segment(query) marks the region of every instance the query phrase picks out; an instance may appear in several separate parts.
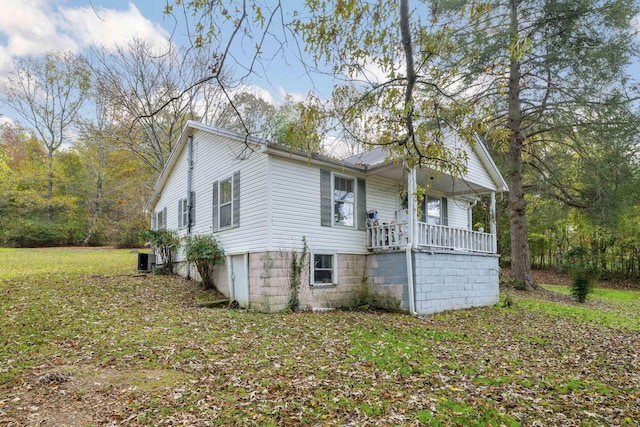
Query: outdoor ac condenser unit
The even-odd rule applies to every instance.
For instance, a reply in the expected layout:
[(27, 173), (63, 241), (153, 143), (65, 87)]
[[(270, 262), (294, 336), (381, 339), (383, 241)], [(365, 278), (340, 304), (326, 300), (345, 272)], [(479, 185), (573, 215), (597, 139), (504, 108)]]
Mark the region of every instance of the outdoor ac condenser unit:
[(156, 258), (155, 254), (139, 253), (138, 256), (138, 272), (151, 272), (155, 263)]

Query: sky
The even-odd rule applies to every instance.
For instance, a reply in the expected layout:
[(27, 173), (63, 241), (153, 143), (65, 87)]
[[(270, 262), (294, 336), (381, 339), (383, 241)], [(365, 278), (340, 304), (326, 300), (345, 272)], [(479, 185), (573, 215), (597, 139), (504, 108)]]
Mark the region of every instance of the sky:
[(168, 39), (169, 33), (165, 28), (166, 24), (163, 20), (161, 2), (151, 1), (139, 1), (137, 5), (131, 2), (119, 0), (104, 1), (100, 0), (83, 1), (73, 0), (1, 0), (0, 29), (0, 70), (4, 71), (14, 55), (35, 55), (54, 50), (78, 52), (92, 44), (99, 43), (109, 46), (123, 42), (133, 36), (159, 41)]
[[(109, 47), (125, 43), (133, 37), (152, 41), (161, 47), (171, 42), (179, 46), (187, 45), (186, 24), (164, 14), (165, 0), (0, 0), (0, 78), (7, 75), (11, 63), (14, 57), (22, 55), (38, 55), (53, 50), (79, 52), (93, 44), (98, 44)], [(289, 69), (284, 62), (275, 60), (270, 63), (268, 70), (262, 70), (262, 76), (268, 74), (268, 78), (253, 77), (254, 83), (267, 91), (271, 102), (282, 102), (287, 92), (298, 99), (303, 99), (311, 87), (309, 77), (300, 72), (296, 73)], [(286, 4), (293, 6), (298, 0), (291, 0)]]
[[(163, 13), (167, 0), (0, 0), (0, 78), (6, 75), (13, 58), (20, 55), (37, 55), (53, 50), (81, 52), (92, 44), (100, 44), (109, 47), (125, 43), (132, 37), (153, 41), (161, 47), (171, 41), (180, 46), (187, 44), (186, 25)], [(291, 69), (290, 65), (296, 62), (295, 55), (290, 53), (288, 58), (274, 57), (274, 61), (267, 61), (249, 83), (259, 86), (269, 100), (276, 103), (282, 102), (287, 93), (298, 99), (304, 99), (310, 90), (323, 97), (328, 97), (331, 85), (329, 78), (316, 75), (311, 78), (303, 71)], [(294, 9), (302, 0), (288, 0), (282, 4)], [(636, 65), (630, 71), (640, 77), (640, 67)], [(254, 46), (243, 46), (248, 51)]]

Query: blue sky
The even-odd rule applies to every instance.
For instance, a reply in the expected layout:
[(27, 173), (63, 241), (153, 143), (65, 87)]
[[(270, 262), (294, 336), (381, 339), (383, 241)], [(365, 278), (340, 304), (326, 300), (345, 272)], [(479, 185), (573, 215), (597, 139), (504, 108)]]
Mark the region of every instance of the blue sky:
[[(14, 56), (30, 54), (35, 55), (54, 50), (79, 52), (92, 44), (101, 44), (107, 47), (125, 43), (132, 37), (150, 40), (161, 45), (168, 43), (170, 36), (177, 45), (185, 45), (185, 22), (179, 22), (177, 28), (175, 20), (163, 14), (167, 0), (0, 0), (0, 78), (5, 74)], [(263, 76), (252, 76), (250, 83), (267, 91), (274, 102), (281, 102), (287, 92), (301, 99), (313, 88), (323, 97), (329, 96), (331, 81), (326, 77), (313, 76), (313, 82), (301, 69), (293, 70), (287, 65), (297, 62), (291, 52), (285, 60), (279, 56), (269, 62), (267, 70), (260, 70)], [(291, 9), (300, 4), (301, 0), (287, 0), (282, 3)], [(632, 69), (636, 75), (640, 75), (640, 68), (636, 65)]]
[[(2, 0), (2, 13), (0, 13), (0, 76), (6, 73), (13, 58), (18, 55), (37, 55), (53, 50), (80, 52), (91, 44), (101, 44), (107, 47), (125, 43), (131, 36), (149, 40), (161, 45), (168, 43), (170, 38), (177, 45), (187, 44), (185, 22), (177, 22), (163, 13), (166, 0)], [(311, 81), (302, 71), (295, 72), (285, 65), (283, 61), (278, 59), (271, 62), (265, 73), (269, 78), (252, 77), (250, 83), (261, 87), (269, 93), (275, 102), (281, 102), (287, 92), (302, 97), (312, 88)], [(284, 2), (289, 6), (295, 5), (297, 1)]]

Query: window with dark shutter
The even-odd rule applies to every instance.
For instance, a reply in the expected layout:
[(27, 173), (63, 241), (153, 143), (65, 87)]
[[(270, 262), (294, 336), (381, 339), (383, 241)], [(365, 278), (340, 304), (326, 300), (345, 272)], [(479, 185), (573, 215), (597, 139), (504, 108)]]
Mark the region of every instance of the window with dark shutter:
[[(240, 173), (238, 170), (233, 176), (221, 181), (214, 182), (213, 187), (213, 232), (225, 228), (236, 227), (240, 225)], [(195, 195), (193, 195), (193, 209), (195, 209)]]

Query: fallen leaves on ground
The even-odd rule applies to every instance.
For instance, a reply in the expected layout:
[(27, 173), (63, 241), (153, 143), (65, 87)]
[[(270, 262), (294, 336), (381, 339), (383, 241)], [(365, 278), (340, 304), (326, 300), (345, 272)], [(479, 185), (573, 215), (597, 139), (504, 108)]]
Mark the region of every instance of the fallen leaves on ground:
[(519, 302), (544, 297), (537, 294), (513, 293), (515, 305), (509, 308), (494, 307), (448, 312), (424, 318), (377, 311), (344, 311), (266, 315), (245, 310), (201, 308), (196, 302), (207, 296), (192, 282), (168, 276), (62, 276), (0, 282), (2, 310), (0, 364), (0, 425), (14, 426), (33, 425), (395, 425), (637, 425), (640, 415), (640, 334), (634, 330), (609, 327), (529, 309)]

